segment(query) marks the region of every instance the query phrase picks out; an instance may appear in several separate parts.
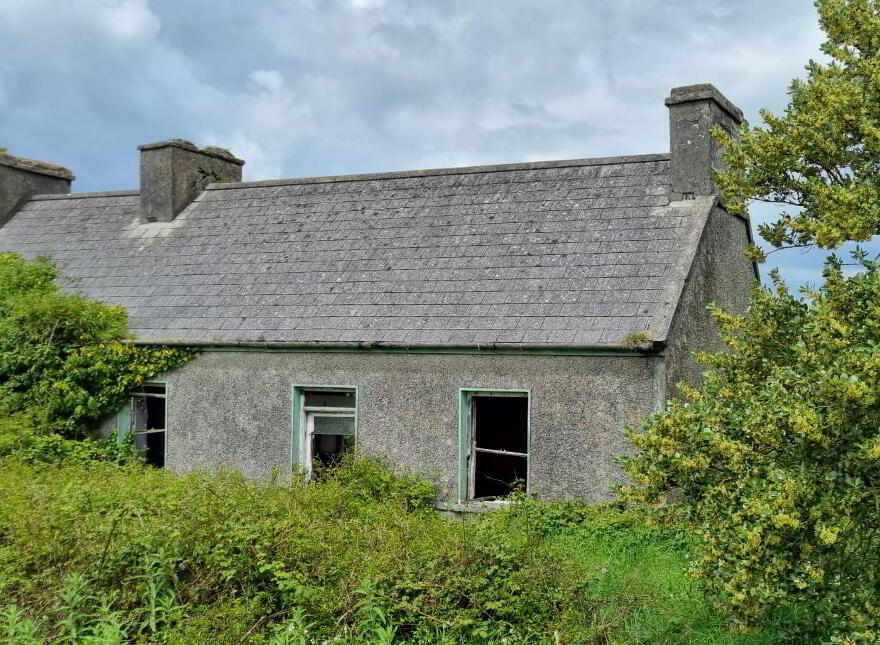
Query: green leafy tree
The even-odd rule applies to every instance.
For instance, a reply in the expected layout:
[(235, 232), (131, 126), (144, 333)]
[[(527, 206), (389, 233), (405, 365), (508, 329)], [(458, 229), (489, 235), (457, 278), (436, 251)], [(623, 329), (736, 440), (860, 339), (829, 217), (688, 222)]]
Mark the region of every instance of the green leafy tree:
[(880, 232), (880, 8), (875, 0), (819, 0), (816, 4), (821, 25), (827, 37), (821, 48), (828, 62), (808, 62), (806, 80), (794, 80), (790, 86), (790, 103), (782, 117), (763, 109), (761, 127), (743, 129), (739, 146), (719, 131), (731, 171), (716, 178), (731, 211), (744, 212), (750, 199), (786, 205), (777, 221), (760, 227), (761, 236), (775, 247), (814, 245), (831, 249), (849, 241), (863, 241)]
[(623, 461), (633, 483), (621, 492), (630, 500), (655, 501), (673, 489), (688, 498), (692, 515), (700, 528), (701, 550), (695, 573), (744, 628), (770, 619), (791, 621), (784, 631), (795, 641), (834, 634), (865, 639), (840, 642), (874, 642), (867, 636), (880, 626), (880, 543), (880, 288), (880, 267), (869, 262), (862, 274), (846, 279), (838, 263), (828, 264), (824, 286), (803, 300), (794, 296), (778, 278), (774, 290), (757, 288), (747, 316), (739, 317), (714, 311), (731, 352), (700, 356), (708, 368), (702, 390), (684, 388), (685, 401), (670, 401), (666, 410), (647, 421), (641, 431), (631, 430), (628, 435), (641, 453)]
[[(729, 352), (698, 356), (707, 368), (702, 389), (681, 388), (684, 396), (628, 435), (641, 452), (622, 461), (633, 483), (620, 491), (625, 499), (655, 501), (674, 491), (688, 501), (688, 509), (700, 529), (701, 545), (694, 572), (743, 629), (771, 620), (794, 642), (872, 643), (880, 640), (880, 417), (880, 267), (860, 252), (854, 256), (862, 271), (846, 278), (841, 261), (833, 256), (826, 262), (823, 285), (794, 296), (776, 272), (771, 272), (772, 288), (756, 287), (748, 313), (740, 317), (713, 309)], [(808, 63), (806, 79), (792, 82), (790, 104), (782, 117), (763, 111), (764, 126), (743, 129), (740, 144), (718, 131), (730, 169), (715, 176), (731, 211), (744, 211), (752, 199), (784, 205), (780, 219), (759, 229), (762, 237), (775, 247), (800, 246), (837, 247), (848, 241), (863, 241), (880, 232), (880, 3), (870, 0), (820, 0), (815, 4), (827, 39), (821, 48), (829, 60)]]
[(121, 407), (130, 389), (157, 374), (177, 367), (193, 355), (192, 351), (179, 348), (138, 346), (127, 342), (127, 314), (122, 308), (88, 300), (79, 294), (61, 292), (56, 283), (57, 269), (44, 259), (29, 263), (16, 254), (0, 254), (0, 414), (30, 413), (42, 429), (73, 437), (85, 436), (90, 424)]

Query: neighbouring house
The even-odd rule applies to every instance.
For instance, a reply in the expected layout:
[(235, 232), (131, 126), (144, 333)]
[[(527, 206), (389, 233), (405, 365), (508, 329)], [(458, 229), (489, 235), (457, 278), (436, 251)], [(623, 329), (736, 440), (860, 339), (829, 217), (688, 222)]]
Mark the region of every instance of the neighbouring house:
[(57, 166), (0, 154), (0, 251), (50, 256), (65, 274), (68, 286), (102, 301), (126, 307), (137, 343), (188, 345), (202, 350), (193, 361), (132, 393), (132, 402), (113, 422), (135, 434), (150, 461), (178, 472), (231, 467), (252, 476), (309, 469), (315, 460), (331, 463), (352, 447), (435, 477), (449, 502), (500, 497), (518, 485), (542, 496), (603, 499), (620, 476), (613, 457), (630, 449), (620, 431), (662, 407), (678, 381), (697, 383), (702, 375), (691, 351), (720, 344), (705, 305), (713, 301), (736, 313), (744, 311), (757, 270), (742, 253), (751, 239), (748, 220), (727, 213), (714, 193), (710, 171), (722, 158), (709, 130), (716, 124), (734, 133), (743, 113), (709, 84), (675, 88), (669, 97), (670, 153), (344, 176), (241, 182), (242, 162), (226, 151), (175, 140), (140, 146), (140, 190), (70, 194), (71, 173)]

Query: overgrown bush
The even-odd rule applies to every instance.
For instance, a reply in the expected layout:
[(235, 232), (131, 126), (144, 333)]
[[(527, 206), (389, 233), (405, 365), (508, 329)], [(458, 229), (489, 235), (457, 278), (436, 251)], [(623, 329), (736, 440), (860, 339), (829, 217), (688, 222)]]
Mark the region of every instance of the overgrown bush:
[(443, 518), (423, 502), (430, 487), (418, 478), (397, 478), (376, 461), (349, 460), (317, 482), (280, 486), (253, 482), (232, 473), (178, 475), (137, 465), (24, 463), (8, 456), (0, 465), (0, 642), (31, 643), (43, 642), (100, 643), (144, 642), (237, 644), (242, 643), (476, 643), (767, 643), (769, 636), (734, 636), (683, 574), (687, 557), (674, 521), (657, 512), (568, 503), (552, 504), (523, 498), (514, 506), (480, 519), (458, 522)]
[(97, 462), (108, 462), (122, 464), (130, 463), (136, 459), (133, 444), (133, 435), (127, 436), (124, 441), (118, 441), (115, 434), (105, 439), (76, 440), (67, 438), (58, 434), (45, 432), (43, 423), (39, 416), (28, 412), (22, 412), (9, 416), (0, 416), (0, 458), (14, 456), (17, 460), (30, 464), (43, 463), (88, 465)]
[(629, 437), (642, 452), (623, 461), (635, 485), (623, 491), (630, 500), (651, 501), (674, 489), (690, 500), (692, 516), (701, 523), (702, 549), (696, 569), (702, 581), (743, 626), (776, 620), (794, 642), (813, 642), (833, 637), (842, 643), (875, 642), (880, 630), (880, 483), (880, 267), (864, 260), (864, 272), (846, 279), (838, 262), (829, 261), (823, 286), (802, 300), (791, 294), (777, 276), (774, 291), (757, 287), (747, 316), (737, 317), (714, 311), (731, 352), (700, 357), (708, 367), (702, 391), (685, 389), (686, 402), (671, 402), (666, 412), (657, 415)]
[(26, 412), (39, 421), (41, 430), (75, 438), (85, 436), (89, 426), (102, 417), (113, 413), (123, 404), (130, 389), (157, 374), (179, 366), (193, 355), (192, 351), (180, 348), (136, 346), (127, 342), (127, 314), (122, 308), (91, 301), (79, 294), (61, 292), (55, 281), (58, 275), (55, 267), (45, 260), (28, 262), (14, 254), (0, 253), (0, 414)]

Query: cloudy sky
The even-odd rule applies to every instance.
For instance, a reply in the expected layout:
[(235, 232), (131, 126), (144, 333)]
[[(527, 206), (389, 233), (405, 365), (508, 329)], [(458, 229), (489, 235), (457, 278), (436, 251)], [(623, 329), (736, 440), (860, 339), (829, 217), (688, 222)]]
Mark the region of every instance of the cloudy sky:
[[(759, 108), (784, 109), (788, 84), (817, 53), (822, 36), (809, 0), (249, 0), (0, 0), (0, 144), (14, 154), (64, 164), (77, 174), (76, 192), (137, 187), (137, 145), (171, 137), (227, 147), (246, 160), (245, 180), (668, 151), (667, 111), (662, 102), (672, 86), (712, 81), (757, 124)], [(792, 284), (818, 280), (821, 257), (796, 251), (773, 254), (769, 266), (778, 265)], [(755, 220), (772, 215), (767, 209), (755, 213)]]

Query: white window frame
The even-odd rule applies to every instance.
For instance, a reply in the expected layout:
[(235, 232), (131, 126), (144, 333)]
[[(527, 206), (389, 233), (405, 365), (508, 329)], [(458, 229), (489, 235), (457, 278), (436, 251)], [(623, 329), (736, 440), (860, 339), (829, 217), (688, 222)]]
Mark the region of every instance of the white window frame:
[[(356, 450), (358, 438), (358, 406), (359, 394), (357, 386), (345, 385), (294, 385), (293, 390), (294, 407), (293, 414), (293, 430), (291, 440), (291, 465), (293, 470), (299, 469), (306, 479), (311, 479), (313, 472), (313, 466), (314, 420), (319, 417), (334, 417), (353, 418), (354, 433), (345, 436), (353, 436)], [(309, 406), (305, 404), (306, 394), (316, 392), (350, 392), (354, 394), (354, 407), (349, 408), (326, 406)]]

